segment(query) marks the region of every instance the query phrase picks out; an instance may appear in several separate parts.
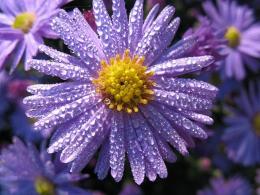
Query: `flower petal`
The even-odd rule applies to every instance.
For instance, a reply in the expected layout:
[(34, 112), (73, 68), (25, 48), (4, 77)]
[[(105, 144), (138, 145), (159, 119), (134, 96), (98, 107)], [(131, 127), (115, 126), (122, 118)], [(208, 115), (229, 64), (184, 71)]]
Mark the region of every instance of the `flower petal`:
[(48, 75), (54, 76), (58, 76), (60, 78), (64, 80), (72, 79), (76, 81), (85, 81), (89, 82), (91, 78), (91, 76), (88, 70), (71, 64), (67, 64), (49, 61), (47, 60), (29, 60), (27, 63), (29, 67), (31, 67), (39, 71)]
[(138, 137), (138, 140), (142, 148), (145, 158), (145, 160), (149, 162), (157, 174), (162, 178), (166, 178), (168, 174), (167, 169), (159, 151), (156, 141), (153, 135), (153, 133), (143, 117), (138, 113), (134, 114), (131, 118), (132, 120), (132, 124)]
[(112, 17), (113, 27), (115, 29), (114, 33), (115, 32), (117, 39), (118, 47), (120, 55), (121, 53), (122, 55), (128, 46), (128, 20), (127, 13), (125, 7), (125, 0), (113, 0), (113, 4), (112, 9), (113, 9), (113, 13)]
[(165, 62), (165, 63), (158, 64), (148, 68), (149, 71), (154, 71), (155, 73), (155, 75), (166, 75), (177, 76), (181, 75), (198, 71), (202, 69), (203, 68), (207, 67), (213, 63), (214, 62), (214, 58), (211, 56), (203, 56), (199, 57), (192, 57), (182, 58)]
[(115, 36), (117, 35), (114, 32), (112, 22), (110, 17), (106, 9), (104, 2), (101, 0), (96, 0), (94, 1), (93, 2), (93, 7), (94, 15), (96, 20), (97, 30), (103, 45), (104, 52), (106, 55), (108, 59), (115, 56), (117, 54), (118, 50), (118, 48)]
[(34, 126), (35, 130), (47, 129), (58, 125), (68, 121), (74, 118), (82, 113), (87, 111), (90, 108), (96, 105), (100, 100), (100, 99), (95, 96), (93, 92), (92, 94), (84, 97), (75, 101), (60, 107), (52, 111), (46, 116), (40, 120), (35, 123)]
[(151, 106), (147, 106), (141, 110), (145, 117), (147, 119), (154, 129), (158, 131), (159, 135), (160, 135), (175, 148), (182, 154), (184, 155), (188, 154), (185, 141), (182, 139), (176, 131), (170, 124), (163, 116), (163, 115), (158, 112), (157, 109)]
[(112, 176), (117, 182), (121, 180), (123, 175), (124, 170), (125, 152), (124, 127), (125, 128), (123, 121), (123, 117), (122, 113), (114, 113), (111, 123), (110, 142), (110, 160), (111, 174)]
[(136, 0), (136, 1), (133, 8), (130, 13), (129, 20), (129, 35), (128, 40), (130, 52), (134, 52), (135, 49), (139, 41), (142, 37), (142, 30), (144, 13), (143, 12), (143, 8), (144, 0)]
[(145, 175), (145, 166), (144, 155), (141, 147), (135, 132), (129, 118), (127, 118), (125, 122), (125, 123), (128, 128), (126, 130), (125, 128), (126, 138), (126, 143), (127, 153), (131, 168), (132, 173), (134, 177), (135, 182), (139, 185), (143, 182)]
[(106, 139), (106, 140), (101, 148), (97, 162), (95, 169), (95, 171), (96, 175), (97, 173), (98, 179), (103, 180), (108, 174), (108, 173), (110, 166), (109, 159), (110, 161), (109, 152), (109, 147), (110, 149), (109, 143), (109, 139)]

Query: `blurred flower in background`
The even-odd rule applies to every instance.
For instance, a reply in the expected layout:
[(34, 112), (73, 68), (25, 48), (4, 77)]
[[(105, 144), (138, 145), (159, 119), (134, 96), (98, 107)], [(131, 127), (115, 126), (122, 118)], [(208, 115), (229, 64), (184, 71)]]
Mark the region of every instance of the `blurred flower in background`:
[(236, 106), (235, 108), (231, 107), (227, 107), (231, 115), (226, 117), (225, 120), (227, 127), (224, 134), (223, 139), (227, 147), (226, 149), (229, 157), (230, 158), (237, 163), (240, 163), (244, 165), (254, 165), (260, 162), (260, 108), (260, 84), (259, 82), (256, 84), (250, 83), (249, 90), (248, 94), (243, 88), (240, 92), (240, 96), (235, 100)]
[(153, 182), (158, 176), (165, 179), (168, 173), (164, 161), (174, 162), (176, 158), (169, 145), (169, 144), (183, 155), (188, 155), (187, 147), (194, 144), (193, 138), (205, 139), (208, 135), (199, 124), (212, 124), (213, 120), (208, 116), (218, 89), (207, 83), (191, 79), (171, 78), (198, 71), (213, 64), (214, 58), (208, 55), (196, 57), (177, 58), (179, 54), (189, 49), (187, 42), (185, 47), (181, 44), (170, 46), (179, 25), (179, 18), (173, 19), (175, 9), (171, 6), (167, 6), (155, 20), (158, 10), (154, 10), (143, 22), (143, 0), (137, 0), (130, 14), (129, 24), (123, 0), (114, 1), (112, 22), (102, 1), (93, 1), (93, 9), (100, 39), (85, 21), (78, 9), (74, 9), (70, 15), (63, 10), (53, 19), (52, 26), (77, 57), (71, 56), (57, 51), (46, 46), (41, 46), (40, 50), (50, 56), (54, 61), (40, 60), (31, 60), (28, 64), (33, 68), (48, 75), (57, 76), (64, 80), (72, 80), (68, 82), (50, 85), (34, 85), (27, 88), (33, 95), (25, 98), (24, 103), (30, 108), (27, 113), (29, 117), (35, 117), (39, 119), (33, 126), (37, 130), (57, 127), (47, 152), (53, 153), (61, 151), (61, 162), (70, 163), (72, 172), (81, 171), (89, 162), (100, 146), (102, 146), (96, 169), (97, 174), (100, 179), (104, 179), (111, 167), (111, 174), (116, 181), (121, 181), (124, 172), (125, 156), (126, 152), (136, 184), (141, 184), (146, 176)]
[[(17, 66), (19, 62), (23, 59), (23, 63), (35, 56), (37, 52), (39, 44), (43, 44), (43, 38), (57, 38), (57, 37), (50, 28), (49, 22), (51, 17), (55, 15), (58, 10), (58, 8), (66, 3), (71, 0), (39, 0), (35, 1), (29, 0), (23, 0), (19, 1), (13, 0), (1, 0), (0, 9), (3, 13), (0, 13), (0, 50), (2, 51), (0, 55), (0, 69), (3, 69), (5, 64), (10, 64), (10, 70), (12, 73)], [(25, 62), (25, 69), (28, 70), (28, 67)]]
[(236, 3), (236, 1), (226, 0), (217, 0), (217, 8), (212, 1), (207, 1), (203, 4), (204, 10), (212, 23), (212, 26), (216, 32), (221, 37), (225, 38), (227, 42), (227, 47), (223, 48), (222, 53), (228, 55), (224, 61), (223, 68), (226, 77), (233, 77), (239, 80), (244, 79), (246, 75), (245, 64), (253, 71), (259, 70), (260, 63), (255, 59), (260, 57), (260, 24), (255, 22), (253, 11), (246, 6), (241, 6)]
[(195, 43), (192, 49), (187, 53), (188, 55), (197, 56), (209, 55), (214, 56), (215, 61), (214, 66), (209, 66), (210, 70), (219, 68), (222, 59), (223, 60), (225, 56), (225, 55), (221, 53), (221, 51), (226, 45), (225, 46), (225, 41), (224, 39), (219, 37), (208, 19), (204, 17), (200, 17), (199, 20), (199, 25), (194, 28), (190, 28), (184, 35), (184, 39), (188, 39), (192, 37), (195, 37)]
[(223, 177), (219, 178), (215, 178), (210, 181), (211, 186), (204, 189), (198, 192), (198, 195), (252, 195), (252, 189), (249, 183), (244, 179), (238, 176), (225, 180)]
[[(14, 134), (21, 137), (26, 140), (35, 141), (40, 140), (42, 137), (40, 133), (32, 130), (31, 124), (25, 114), (25, 109), (22, 103), (22, 99), (27, 95), (26, 89), (29, 85), (33, 83), (31, 80), (24, 79), (17, 74), (9, 75), (3, 70), (0, 74), (0, 95), (1, 93), (0, 100), (0, 121), (3, 120), (5, 121), (0, 122), (0, 130), (5, 128), (9, 125), (6, 123), (10, 122), (9, 124)], [(49, 134), (49, 131), (44, 131), (43, 133), (46, 138)], [(8, 115), (6, 114), (11, 111), (12, 114)]]
[(13, 138), (13, 143), (6, 148), (1, 151), (0, 160), (1, 164), (0, 169), (0, 185), (3, 187), (4, 191), (3, 193), (7, 195), (48, 195), (86, 195), (90, 193), (75, 186), (71, 184), (85, 178), (85, 175), (71, 174), (67, 173), (66, 169), (60, 171), (60, 164), (54, 164), (52, 161), (51, 156), (47, 154), (46, 149), (43, 147), (39, 153), (34, 146), (29, 143), (26, 145), (20, 140), (17, 138)]

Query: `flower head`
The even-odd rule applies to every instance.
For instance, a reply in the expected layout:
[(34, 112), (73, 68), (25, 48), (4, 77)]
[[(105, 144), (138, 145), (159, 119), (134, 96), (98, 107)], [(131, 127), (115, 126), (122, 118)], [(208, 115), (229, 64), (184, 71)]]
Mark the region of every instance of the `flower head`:
[(240, 96), (236, 100), (237, 109), (231, 109), (231, 115), (226, 118), (226, 123), (228, 126), (225, 132), (223, 139), (227, 147), (227, 153), (230, 159), (238, 163), (245, 165), (252, 165), (260, 162), (259, 146), (260, 142), (260, 105), (259, 101), (260, 97), (260, 85), (255, 86), (252, 82), (249, 88), (248, 94), (244, 89), (240, 91)]
[(238, 177), (229, 178), (231, 179), (226, 180), (221, 177), (222, 178), (216, 178), (211, 180), (211, 187), (209, 187), (199, 191), (198, 194), (199, 195), (251, 195), (252, 193), (252, 189), (250, 185), (247, 181), (242, 178), (237, 176)]
[(190, 40), (185, 40), (181, 44), (170, 46), (172, 40), (179, 25), (179, 18), (173, 20), (174, 8), (168, 5), (156, 18), (158, 11), (158, 5), (151, 11), (145, 21), (143, 21), (143, 0), (137, 0), (131, 12), (128, 20), (123, 0), (113, 0), (113, 14), (111, 19), (102, 0), (94, 0), (93, 9), (96, 20), (98, 36), (86, 22), (79, 10), (75, 9), (70, 15), (62, 10), (52, 23), (53, 28), (61, 37), (76, 56), (64, 54), (46, 46), (41, 46), (40, 50), (50, 56), (54, 60), (32, 60), (28, 62), (30, 66), (46, 74), (59, 77), (64, 80), (71, 80), (65, 83), (46, 85), (32, 85), (27, 90), (34, 95), (24, 98), (24, 103), (30, 108), (26, 114), (30, 117), (35, 117), (39, 119), (34, 125), (36, 130), (54, 127), (58, 128), (54, 134), (48, 149), (50, 153), (61, 151), (61, 161), (65, 163), (71, 163), (71, 172), (80, 171), (91, 159), (100, 146), (101, 148), (100, 155), (96, 167), (96, 171), (100, 179), (105, 178), (110, 168), (112, 176), (118, 181), (123, 177), (125, 159), (127, 155), (135, 181), (139, 184), (143, 182), (145, 175), (153, 182), (158, 175), (162, 178), (167, 177), (167, 171), (164, 160), (174, 162), (176, 158), (169, 145), (185, 155), (188, 153), (187, 148), (193, 142), (192, 137), (205, 139), (208, 134), (196, 123), (207, 124), (212, 124), (212, 119), (206, 115), (212, 106), (212, 102), (218, 90), (210, 84), (190, 79), (177, 78), (184, 74), (199, 71), (213, 62), (213, 56), (207, 56), (179, 58), (189, 47)]
[(72, 183), (81, 179), (86, 176), (80, 175), (74, 174), (74, 175), (66, 173), (66, 172), (63, 168), (61, 171), (58, 165), (53, 163), (50, 156), (45, 152), (43, 147), (41, 152), (38, 152), (35, 147), (31, 144), (25, 145), (22, 141), (17, 138), (13, 138), (13, 144), (6, 148), (1, 151), (0, 158), (0, 184), (3, 188), (6, 194), (22, 194), (39, 195), (72, 194), (80, 194), (85, 195), (89, 193), (85, 191), (72, 185)]
[(213, 29), (214, 29), (220, 38), (226, 38), (227, 46), (223, 48), (221, 52), (227, 56), (223, 63), (223, 67), (226, 77), (233, 77), (239, 80), (243, 79), (246, 74), (245, 68), (245, 64), (248, 64), (248, 68), (252, 69), (253, 71), (257, 70), (260, 64), (257, 62), (256, 58), (260, 58), (260, 49), (258, 46), (260, 43), (260, 24), (254, 23), (254, 19), (252, 10), (245, 6), (241, 6), (236, 3), (236, 1), (226, 0), (217, 0), (217, 7), (214, 6), (212, 2), (208, 1), (204, 2), (204, 9), (212, 24)]
[[(43, 38), (55, 38), (57, 37), (53, 32), (50, 27), (49, 23), (52, 16), (56, 14), (60, 6), (66, 3), (71, 0), (42, 0), (34, 1), (26, 0), (19, 2), (12, 0), (2, 0), (0, 6), (0, 10), (4, 13), (0, 13), (0, 50), (3, 51), (0, 56), (0, 69), (4, 68), (4, 64), (9, 62), (11, 65), (11, 72), (13, 71), (24, 56), (24, 61), (31, 59), (36, 53), (39, 45), (43, 43)], [(25, 65), (25, 69), (28, 69), (27, 65)]]

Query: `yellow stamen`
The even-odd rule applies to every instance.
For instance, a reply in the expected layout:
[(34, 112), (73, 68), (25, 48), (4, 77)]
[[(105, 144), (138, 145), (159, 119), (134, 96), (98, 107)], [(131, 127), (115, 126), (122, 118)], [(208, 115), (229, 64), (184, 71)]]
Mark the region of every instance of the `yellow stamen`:
[(153, 87), (156, 83), (152, 80), (153, 72), (147, 72), (147, 67), (143, 65), (145, 58), (136, 55), (133, 57), (130, 56), (130, 51), (126, 50), (122, 56), (118, 55), (109, 59), (109, 64), (103, 60), (99, 63), (101, 63), (101, 69), (99, 72), (98, 78), (94, 79), (93, 82), (96, 87), (97, 91), (104, 97), (104, 103), (111, 109), (115, 109), (118, 111), (124, 111), (130, 114), (134, 112), (138, 112), (140, 110), (138, 108), (139, 104), (147, 104), (151, 100), (154, 93)]
[(225, 38), (227, 39), (228, 43), (229, 46), (233, 48), (237, 48), (235, 47), (239, 46), (241, 39), (240, 31), (236, 28), (236, 27), (232, 26), (228, 28), (225, 34)]
[(24, 33), (28, 33), (31, 29), (35, 21), (36, 17), (34, 13), (29, 12), (25, 12), (23, 13), (22, 13), (16, 16), (16, 17), (13, 23), (12, 27), (15, 29), (20, 29)]

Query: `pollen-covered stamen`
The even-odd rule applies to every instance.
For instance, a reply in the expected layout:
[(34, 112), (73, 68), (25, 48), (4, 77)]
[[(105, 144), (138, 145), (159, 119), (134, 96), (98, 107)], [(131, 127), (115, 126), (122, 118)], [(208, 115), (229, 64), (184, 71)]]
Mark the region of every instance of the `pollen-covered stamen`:
[(241, 37), (240, 32), (236, 27), (232, 26), (228, 28), (225, 34), (225, 38), (227, 39), (228, 43), (229, 46), (233, 48), (237, 48), (235, 47), (239, 46), (241, 39), (240, 41)]
[(256, 114), (255, 115), (253, 119), (253, 126), (256, 134), (260, 136), (260, 112)]
[(126, 50), (123, 56), (118, 55), (115, 57), (111, 58), (109, 64), (104, 61), (101, 61), (101, 70), (99, 71), (99, 75), (97, 79), (93, 80), (93, 82), (97, 88), (97, 90), (104, 98), (104, 103), (111, 109), (115, 109), (118, 111), (125, 111), (128, 113), (137, 112), (139, 111), (138, 106), (140, 104), (147, 104), (151, 100), (154, 93), (152, 89), (155, 83), (152, 80), (153, 72), (147, 72), (147, 67), (143, 65), (144, 57), (135, 56), (133, 57), (130, 56), (130, 51)]
[(36, 17), (34, 13), (29, 12), (25, 12), (23, 13), (22, 13), (16, 16), (16, 17), (13, 23), (12, 27), (15, 29), (20, 29), (24, 33), (28, 33), (31, 29), (35, 21)]

